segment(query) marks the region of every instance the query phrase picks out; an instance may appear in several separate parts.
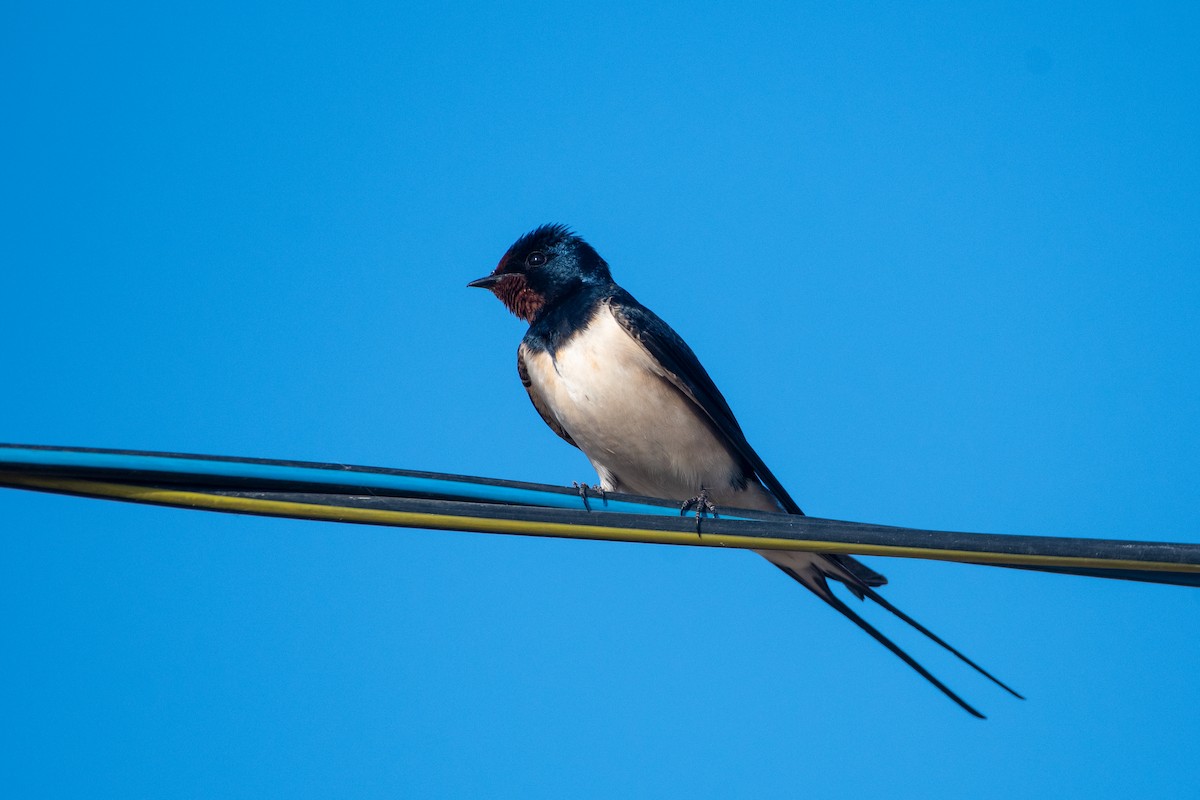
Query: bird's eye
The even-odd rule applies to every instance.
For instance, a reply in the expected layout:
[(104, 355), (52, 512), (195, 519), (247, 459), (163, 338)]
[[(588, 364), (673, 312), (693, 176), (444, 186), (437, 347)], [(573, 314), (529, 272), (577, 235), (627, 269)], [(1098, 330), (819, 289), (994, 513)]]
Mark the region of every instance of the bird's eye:
[(525, 260), (526, 267), (538, 267), (544, 265), (547, 261), (545, 254), (541, 251), (534, 251), (529, 253)]

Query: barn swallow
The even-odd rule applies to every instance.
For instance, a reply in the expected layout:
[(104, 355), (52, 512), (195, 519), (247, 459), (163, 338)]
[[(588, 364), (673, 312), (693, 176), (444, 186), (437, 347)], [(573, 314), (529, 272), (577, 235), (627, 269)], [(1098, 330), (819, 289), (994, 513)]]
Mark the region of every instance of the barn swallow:
[[(518, 375), (539, 415), (556, 434), (583, 452), (599, 474), (600, 489), (675, 500), (690, 498), (724, 507), (804, 514), (748, 442), (730, 407), (692, 350), (672, 328), (613, 281), (607, 262), (586, 242), (563, 225), (544, 225), (522, 236), (507, 250), (492, 273), (467, 285), (490, 290), (513, 314), (530, 324), (516, 355)], [(832, 592), (829, 579), (842, 583), (857, 599), (869, 599), (901, 619), (1013, 695), (1021, 696), (874, 591), (887, 581), (882, 575), (850, 556), (787, 551), (755, 551), (858, 626), (972, 715), (983, 716)]]

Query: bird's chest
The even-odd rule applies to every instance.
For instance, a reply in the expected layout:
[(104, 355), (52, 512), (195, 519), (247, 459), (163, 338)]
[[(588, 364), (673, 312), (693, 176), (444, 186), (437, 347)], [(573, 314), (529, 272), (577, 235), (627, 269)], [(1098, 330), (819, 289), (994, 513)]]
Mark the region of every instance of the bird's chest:
[(553, 352), (525, 350), (523, 355), (532, 389), (583, 450), (591, 455), (589, 446), (607, 449), (629, 440), (638, 427), (664, 414), (671, 404), (679, 404), (678, 393), (658, 374), (645, 351), (624, 331), (607, 310), (602, 308), (589, 326), (574, 335)]
[(669, 496), (728, 479), (736, 471), (729, 450), (694, 403), (671, 383), (661, 368), (638, 343), (629, 336), (608, 310), (602, 307), (590, 325), (559, 346), (554, 353), (524, 349), (522, 354), (530, 382), (530, 391), (604, 475), (612, 475), (614, 486), (628, 491)]

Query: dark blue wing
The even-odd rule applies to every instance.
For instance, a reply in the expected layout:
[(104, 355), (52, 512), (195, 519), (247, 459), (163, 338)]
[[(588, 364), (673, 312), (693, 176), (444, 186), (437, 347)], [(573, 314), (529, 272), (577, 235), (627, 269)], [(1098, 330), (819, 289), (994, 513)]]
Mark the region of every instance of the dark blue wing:
[(616, 319), (629, 334), (638, 341), (665, 370), (669, 380), (701, 409), (742, 460), (747, 479), (752, 481), (756, 476), (789, 514), (804, 514), (799, 507), (748, 442), (727, 402), (689, 346), (669, 325), (622, 289), (611, 298), (610, 306)]

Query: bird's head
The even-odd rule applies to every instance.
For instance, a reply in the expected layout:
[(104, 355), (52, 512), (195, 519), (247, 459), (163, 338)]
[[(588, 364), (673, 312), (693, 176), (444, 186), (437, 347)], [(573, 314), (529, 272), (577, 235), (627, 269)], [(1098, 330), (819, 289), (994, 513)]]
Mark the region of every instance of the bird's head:
[(514, 315), (528, 322), (535, 320), (544, 308), (551, 307), (585, 286), (612, 283), (608, 265), (589, 244), (564, 225), (542, 225), (519, 238), (506, 252), (490, 275), (471, 282), (467, 286), (490, 289)]

